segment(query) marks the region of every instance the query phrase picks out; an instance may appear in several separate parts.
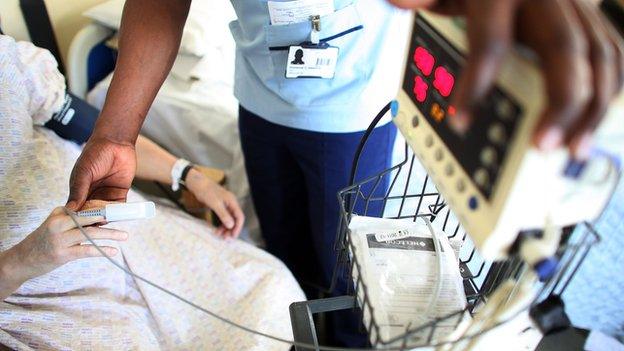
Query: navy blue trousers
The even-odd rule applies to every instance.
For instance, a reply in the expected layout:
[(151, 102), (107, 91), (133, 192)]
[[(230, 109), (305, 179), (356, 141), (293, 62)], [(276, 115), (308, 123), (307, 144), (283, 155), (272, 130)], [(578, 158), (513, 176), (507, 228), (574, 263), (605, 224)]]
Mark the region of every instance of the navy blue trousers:
[[(305, 131), (274, 124), (240, 107), (239, 114), (240, 135), (252, 196), (267, 250), (285, 263), (304, 288), (310, 299), (319, 298), (310, 288), (310, 283), (328, 288), (332, 278), (337, 257), (334, 244), (339, 218), (338, 191), (348, 186), (352, 162), (363, 132), (345, 133), (325, 133)], [(376, 128), (368, 140), (360, 161), (356, 180), (377, 174), (390, 166), (392, 150), (396, 134), (396, 128), (391, 122), (384, 126)], [(351, 310), (343, 313), (336, 313), (331, 324), (330, 336), (338, 345), (359, 346), (366, 342), (361, 334), (356, 333), (358, 326)], [(342, 278), (334, 295), (344, 295), (348, 283)], [(381, 193), (388, 186), (387, 182), (378, 186)], [(375, 210), (369, 208), (369, 214), (378, 215)]]

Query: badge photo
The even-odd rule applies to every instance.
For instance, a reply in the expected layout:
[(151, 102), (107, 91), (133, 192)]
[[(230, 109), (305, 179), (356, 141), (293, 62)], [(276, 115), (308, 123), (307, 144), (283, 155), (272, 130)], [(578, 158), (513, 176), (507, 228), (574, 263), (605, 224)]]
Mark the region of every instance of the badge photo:
[(292, 79), (297, 78), (321, 78), (330, 79), (334, 77), (339, 50), (337, 47), (328, 46), (326, 47), (316, 47), (290, 46), (288, 56), (286, 71), (286, 78)]

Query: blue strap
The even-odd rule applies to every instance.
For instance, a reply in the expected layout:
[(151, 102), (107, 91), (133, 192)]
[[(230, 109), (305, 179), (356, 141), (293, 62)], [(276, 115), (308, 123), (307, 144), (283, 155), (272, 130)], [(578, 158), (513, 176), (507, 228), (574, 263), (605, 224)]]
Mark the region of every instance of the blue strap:
[[(319, 40), (320, 44), (325, 43), (343, 36), (362, 29), (364, 28), (363, 25), (359, 25), (339, 33), (326, 38), (321, 39)], [(268, 47), (270, 51), (280, 51), (287, 50), (291, 47), (289, 46), (276, 46), (272, 47)]]
[(65, 74), (65, 69), (60, 51), (48, 13), (44, 0), (20, 0), (19, 3), (22, 13), (25, 14), (24, 19), (32, 43), (39, 47), (49, 50), (55, 58), (57, 62), (59, 71), (63, 74)]

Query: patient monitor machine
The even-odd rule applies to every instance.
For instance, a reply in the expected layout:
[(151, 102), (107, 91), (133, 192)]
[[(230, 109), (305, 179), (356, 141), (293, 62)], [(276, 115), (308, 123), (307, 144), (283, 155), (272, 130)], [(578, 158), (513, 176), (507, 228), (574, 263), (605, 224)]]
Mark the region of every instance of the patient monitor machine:
[(484, 256), (491, 259), (506, 256), (519, 231), (527, 229), (541, 229), (548, 222), (555, 226), (563, 226), (596, 219), (609, 200), (618, 176), (613, 160), (603, 154), (582, 163), (572, 160), (565, 148), (546, 153), (533, 149), (531, 138), (545, 103), (541, 75), (533, 63), (516, 53), (510, 54), (502, 66), (496, 84), (482, 105), (477, 108), (471, 128), (462, 136), (449, 128), (446, 119), (455, 112), (450, 102), (450, 97), (464, 62), (467, 44), (461, 22), (420, 10), (415, 16), (406, 59), (403, 84), (398, 97), (399, 109), (395, 122), (434, 182)]

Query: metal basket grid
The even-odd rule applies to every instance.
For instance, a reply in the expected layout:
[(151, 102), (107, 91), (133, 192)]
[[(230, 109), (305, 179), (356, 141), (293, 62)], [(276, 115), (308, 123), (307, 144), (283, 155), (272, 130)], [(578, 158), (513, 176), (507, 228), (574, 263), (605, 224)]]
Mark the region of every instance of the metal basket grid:
[[(518, 278), (527, 267), (516, 255), (504, 261), (488, 262), (481, 257), (456, 217), (437, 190), (427, 174), (420, 167), (418, 159), (405, 143), (404, 158), (400, 163), (376, 175), (357, 182), (339, 192), (338, 199), (340, 203), (341, 217), (336, 239), (335, 249), (338, 253), (338, 263), (334, 279), (334, 284), (339, 274), (354, 283), (349, 292), (357, 302), (364, 327), (369, 334), (372, 346), (381, 348), (390, 346), (408, 349), (423, 346), (434, 346), (433, 339), (437, 327), (443, 323), (453, 323), (456, 328), (466, 315), (471, 315), (476, 312), (477, 308), (486, 302), (489, 295), (502, 282), (511, 277)], [(361, 262), (358, 262), (348, 226), (353, 215), (371, 215), (369, 210), (374, 203), (381, 204), (383, 218), (408, 219), (428, 218), (434, 227), (446, 233), (449, 239), (461, 238), (463, 243), (459, 258), (460, 268), (467, 300), (467, 307), (421, 325), (408, 325), (400, 336), (385, 340), (381, 337), (380, 326), (375, 317), (375, 301), (371, 300), (367, 284), (357, 272), (361, 272)], [(541, 285), (539, 292), (531, 305), (532, 306), (552, 294), (561, 295), (593, 244), (599, 240), (599, 236), (589, 223), (582, 223), (583, 230), (577, 230), (573, 236), (569, 235), (558, 251), (560, 262), (557, 273)], [(389, 181), (388, 189), (379, 194), (384, 180)], [(501, 324), (499, 323), (474, 335), (468, 335), (462, 339), (473, 337)], [(360, 214), (354, 209), (361, 208)]]

